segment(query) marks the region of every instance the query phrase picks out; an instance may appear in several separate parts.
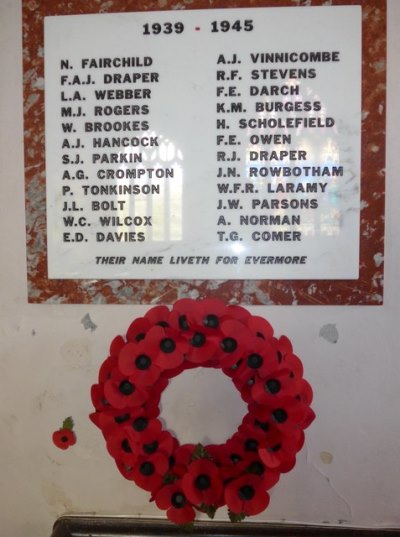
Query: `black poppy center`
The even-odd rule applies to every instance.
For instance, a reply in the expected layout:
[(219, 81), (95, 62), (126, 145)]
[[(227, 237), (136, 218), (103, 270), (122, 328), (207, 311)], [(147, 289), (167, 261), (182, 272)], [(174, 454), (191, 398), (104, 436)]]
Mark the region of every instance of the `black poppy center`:
[(276, 445), (269, 448), (268, 451), (274, 453), (280, 450), (281, 448), (281, 444), (276, 444)]
[(211, 328), (217, 328), (219, 325), (219, 321), (218, 317), (214, 314), (210, 314), (206, 316), (203, 321), (204, 326)]
[(241, 455), (235, 454), (231, 454), (230, 458), (233, 463), (236, 464), (242, 460), (243, 459), (239, 456)]
[(136, 335), (135, 339), (138, 343), (139, 342), (145, 338), (145, 334), (144, 333), (140, 333)]
[(189, 323), (188, 323), (186, 315), (180, 315), (178, 320), (180, 329), (184, 330), (188, 330), (189, 328)]
[(168, 322), (164, 321), (160, 321), (155, 324), (158, 326), (165, 327), (163, 328), (169, 327), (169, 326)]
[(135, 363), (137, 369), (142, 370), (148, 370), (151, 365), (151, 359), (146, 355), (140, 355), (136, 358)]
[(195, 482), (195, 486), (200, 490), (205, 490), (209, 488), (211, 484), (210, 477), (205, 474), (201, 474), (196, 478)]
[(133, 429), (138, 432), (142, 432), (143, 431), (147, 428), (148, 422), (148, 420), (147, 419), (143, 417), (139, 417), (134, 420), (132, 426), (133, 424)]
[(279, 363), (281, 363), (283, 358), (282, 353), (279, 351), (277, 351), (277, 358)]
[(160, 349), (165, 353), (171, 353), (175, 350), (176, 346), (176, 345), (173, 339), (169, 338), (165, 338), (161, 341), (160, 345)]
[(135, 390), (135, 388), (133, 384), (127, 380), (125, 380), (120, 383), (119, 388), (120, 393), (126, 396), (128, 396), (132, 394)]
[(263, 473), (265, 468), (264, 468), (263, 464), (257, 461), (253, 461), (248, 467), (248, 472), (251, 473), (261, 476)]
[(182, 493), (178, 492), (177, 492), (172, 496), (171, 501), (172, 506), (179, 509), (180, 508), (184, 507), (186, 503), (186, 499), (184, 495)]
[(191, 344), (195, 347), (199, 347), (203, 346), (206, 340), (205, 335), (199, 332), (196, 332), (193, 336), (191, 340)]
[(280, 391), (281, 387), (281, 386), (280, 382), (276, 379), (269, 379), (265, 384), (265, 390), (270, 393), (272, 394), (276, 394)]
[(151, 462), (147, 461), (145, 462), (143, 462), (140, 466), (140, 471), (145, 477), (150, 476), (154, 473), (155, 469), (154, 465)]
[(143, 445), (143, 449), (146, 454), (150, 454), (154, 453), (157, 449), (158, 447), (158, 443), (155, 439), (155, 441)]
[(274, 419), (279, 423), (282, 423), (286, 421), (288, 417), (288, 416), (285, 410), (281, 408), (274, 410), (272, 414)]
[(258, 420), (255, 420), (255, 425), (260, 428), (265, 432), (267, 432), (268, 431), (270, 426), (268, 422), (262, 422)]
[(254, 354), (250, 354), (247, 359), (247, 365), (250, 367), (248, 368), (256, 369), (260, 368), (263, 363), (263, 358), (258, 354), (252, 353)]
[(127, 439), (124, 439), (122, 443), (121, 442), (121, 447), (124, 452), (128, 453), (132, 453), (132, 450)]
[(64, 443), (68, 442), (68, 437), (66, 436), (62, 436), (61, 439), (62, 442)]
[(254, 488), (249, 485), (245, 485), (239, 488), (238, 494), (241, 500), (248, 501), (249, 501), (254, 497), (255, 493)]
[(236, 340), (230, 337), (226, 337), (221, 343), (221, 347), (223, 351), (227, 353), (231, 353), (235, 351), (237, 347), (237, 343)]
[(245, 443), (245, 447), (246, 451), (257, 451), (259, 443), (258, 442), (256, 439), (247, 439)]
[(122, 423), (130, 419), (130, 414), (124, 414), (122, 415), (116, 416), (114, 417), (114, 421), (118, 424)]

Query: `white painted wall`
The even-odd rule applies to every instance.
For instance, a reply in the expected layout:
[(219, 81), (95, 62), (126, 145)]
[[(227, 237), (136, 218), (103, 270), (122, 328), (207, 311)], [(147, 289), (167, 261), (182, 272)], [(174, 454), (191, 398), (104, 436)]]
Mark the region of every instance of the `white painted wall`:
[[(147, 494), (121, 478), (106, 452), (100, 433), (86, 418), (91, 409), (89, 390), (112, 336), (127, 329), (131, 319), (143, 314), (147, 307), (28, 305), (26, 299), (22, 101), (21, 23), (20, 0), (0, 0), (0, 373), (0, 532), (3, 537), (42, 537), (50, 534), (55, 517), (68, 512), (160, 516), (154, 505), (148, 503)], [(306, 376), (314, 387), (317, 419), (308, 431), (306, 445), (298, 458), (298, 466), (289, 474), (284, 476), (273, 491), (270, 507), (258, 520), (400, 527), (399, 493), (400, 489), (400, 346), (399, 342), (400, 300), (400, 180), (399, 92), (400, 82), (400, 1), (389, 0), (388, 126), (385, 299), (384, 307), (253, 307), (251, 311), (268, 318), (278, 333), (288, 334), (305, 365)], [(222, 392), (226, 409), (214, 417), (214, 431), (201, 418), (195, 423), (169, 415), (169, 420), (199, 441), (206, 433), (211, 436), (223, 426), (229, 434), (240, 420), (241, 406), (225, 384), (211, 390), (208, 382), (201, 387), (211, 415), (214, 391)], [(51, 434), (68, 414), (75, 418), (78, 444), (66, 452), (55, 449), (51, 441)], [(334, 323), (340, 334), (336, 345), (319, 337), (319, 330), (325, 323)], [(98, 327), (93, 333), (84, 329), (81, 320), (87, 312)], [(172, 387), (171, 395), (189, 398), (192, 385), (185, 394), (183, 384)], [(332, 454), (332, 461), (328, 465), (322, 452)], [(169, 409), (177, 409), (172, 396)]]

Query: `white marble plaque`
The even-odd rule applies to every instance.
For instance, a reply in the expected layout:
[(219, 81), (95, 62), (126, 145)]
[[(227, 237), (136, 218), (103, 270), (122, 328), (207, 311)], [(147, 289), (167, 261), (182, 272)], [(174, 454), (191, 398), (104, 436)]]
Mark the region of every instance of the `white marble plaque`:
[(201, 10), (45, 17), (45, 88), (46, 166), (49, 278), (67, 279), (357, 279), (359, 260), (361, 85), (361, 6), (326, 6), (322, 7)]

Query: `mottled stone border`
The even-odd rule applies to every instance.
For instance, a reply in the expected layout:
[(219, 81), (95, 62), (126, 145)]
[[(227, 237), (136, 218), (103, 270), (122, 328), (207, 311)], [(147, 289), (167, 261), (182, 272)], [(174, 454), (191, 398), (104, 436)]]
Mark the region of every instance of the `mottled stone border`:
[(363, 31), (362, 146), (360, 261), (360, 275), (358, 280), (173, 280), (49, 280), (47, 275), (44, 122), (43, 16), (108, 12), (147, 11), (175, 9), (196, 9), (252, 7), (277, 7), (327, 4), (326, 0), (216, 0), (212, 2), (207, 0), (75, 0), (23, 0), (25, 159), (28, 297), (31, 303), (99, 303), (108, 304), (171, 303), (180, 297), (204, 298), (211, 295), (230, 303), (278, 305), (379, 305), (383, 303), (384, 203), (385, 162), (386, 68), (386, 0), (331, 0), (330, 5), (361, 5), (363, 13)]

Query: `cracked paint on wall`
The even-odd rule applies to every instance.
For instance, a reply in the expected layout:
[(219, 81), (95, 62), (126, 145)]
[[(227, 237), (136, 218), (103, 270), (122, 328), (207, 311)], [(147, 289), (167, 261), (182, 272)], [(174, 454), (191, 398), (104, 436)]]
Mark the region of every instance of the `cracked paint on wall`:
[(97, 327), (97, 325), (92, 321), (90, 316), (88, 312), (81, 320), (81, 322), (86, 330), (95, 331)]
[(335, 344), (338, 342), (339, 337), (339, 333), (337, 329), (335, 324), (324, 324), (326, 325), (322, 326), (319, 332), (319, 336), (324, 339), (330, 343)]

